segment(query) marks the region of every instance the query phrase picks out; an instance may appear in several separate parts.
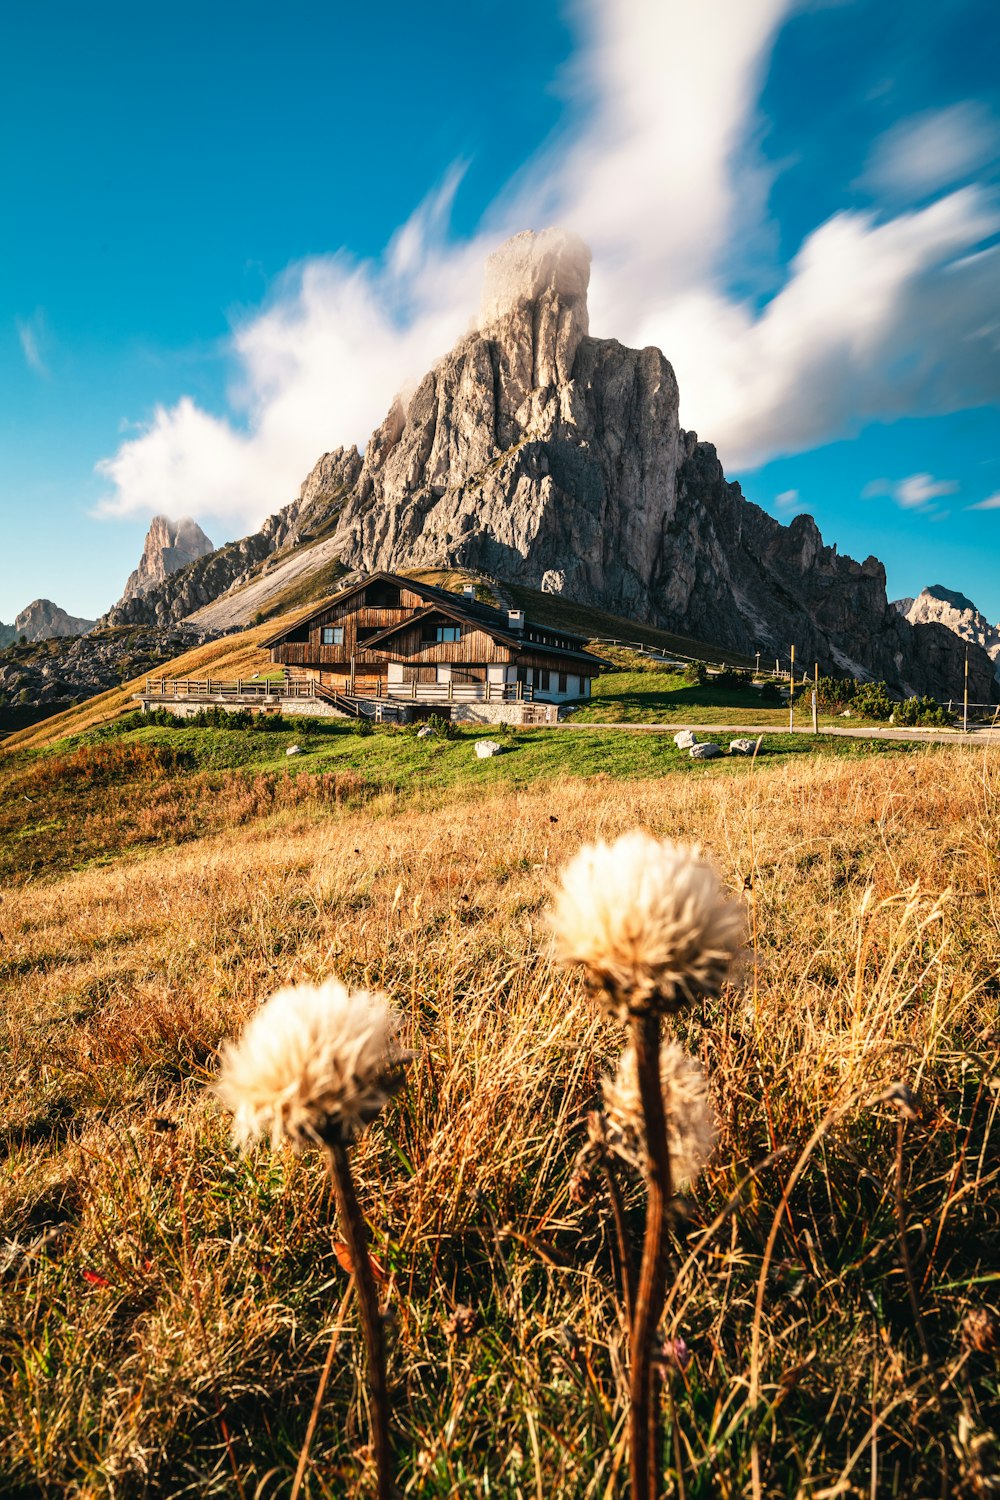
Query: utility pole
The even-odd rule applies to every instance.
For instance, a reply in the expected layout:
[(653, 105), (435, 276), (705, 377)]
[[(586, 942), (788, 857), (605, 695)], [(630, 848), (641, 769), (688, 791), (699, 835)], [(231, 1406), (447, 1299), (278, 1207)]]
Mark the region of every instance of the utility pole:
[(963, 731), (967, 733), (968, 728), (969, 690), (968, 686), (969, 680), (969, 664), (968, 645), (965, 652), (964, 673), (963, 725)]
[(794, 730), (794, 701), (795, 679), (795, 647), (792, 643), (790, 650), (789, 696), (789, 731), (791, 734)]
[(818, 662), (814, 663), (814, 685), (812, 693), (812, 719), (813, 733), (818, 735), (818, 683), (819, 679)]

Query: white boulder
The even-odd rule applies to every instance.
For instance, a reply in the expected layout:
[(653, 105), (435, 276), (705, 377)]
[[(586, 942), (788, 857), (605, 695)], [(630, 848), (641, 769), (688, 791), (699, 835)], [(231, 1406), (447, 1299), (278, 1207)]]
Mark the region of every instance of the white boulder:
[(691, 758), (698, 760), (706, 760), (721, 757), (724, 753), (718, 745), (711, 743), (695, 743), (689, 747), (689, 754)]
[(432, 727), (428, 725), (422, 725), (417, 731), (416, 738), (426, 738), (433, 737), (434, 731)]
[(752, 756), (755, 751), (756, 741), (748, 738), (737, 738), (730, 742), (730, 754), (744, 756)]
[(294, 756), (302, 753), (299, 745), (292, 745), (286, 748), (286, 756)]
[(696, 736), (691, 730), (686, 729), (678, 732), (674, 737), (674, 742), (677, 747), (681, 749), (689, 749), (699, 743)]
[(481, 740), (476, 742), (474, 746), (476, 757), (480, 759), (490, 758), (500, 753), (502, 749), (501, 745), (494, 741), (488, 740)]

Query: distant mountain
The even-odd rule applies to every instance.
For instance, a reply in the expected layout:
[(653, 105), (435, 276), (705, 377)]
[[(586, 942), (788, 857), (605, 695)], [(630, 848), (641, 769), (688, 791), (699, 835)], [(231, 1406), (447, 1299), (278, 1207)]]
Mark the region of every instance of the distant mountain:
[(138, 566), (128, 578), (119, 605), (148, 594), (158, 588), (170, 576), (194, 561), (215, 551), (214, 544), (198, 524), (190, 516), (174, 521), (161, 514), (152, 519)]
[(914, 599), (896, 601), (895, 607), (901, 610), (907, 620), (914, 625), (935, 623), (946, 627), (961, 639), (983, 648), (994, 662), (997, 677), (1000, 681), (1000, 625), (993, 625), (966, 595), (946, 589), (942, 584), (926, 588)]
[[(275, 556), (311, 546), (327, 529), (361, 470), (362, 459), (353, 446), (323, 455), (301, 486), (299, 497), (268, 518), (259, 531), (201, 555), (142, 592), (127, 593), (101, 620), (102, 627), (132, 624), (171, 624), (188, 618), (271, 566)], [(233, 621), (221, 621), (218, 628), (227, 629), (250, 620), (252, 609)]]
[(19, 640), (23, 634), (29, 644), (57, 637), (80, 636), (94, 627), (95, 621), (68, 615), (63, 609), (46, 599), (36, 599), (17, 615), (12, 627), (0, 625), (0, 645), (6, 645)]
[[(791, 645), (805, 667), (887, 681), (895, 690), (953, 697), (963, 680), (965, 647), (938, 621), (913, 625), (887, 602), (884, 567), (874, 556), (858, 563), (825, 544), (811, 516), (799, 515), (786, 527), (744, 497), (738, 484), (728, 482), (714, 447), (678, 425), (678, 386), (672, 367), (658, 348), (635, 350), (590, 335), (587, 302), (591, 255), (580, 239), (554, 229), (517, 235), (489, 258), (479, 323), (417, 385), (407, 400), (396, 399), (364, 451), (339, 449), (320, 460), (297, 501), (270, 518), (261, 531), (187, 566), (107, 618), (155, 621), (189, 617), (198, 626), (226, 630), (328, 591), (336, 573), (447, 567), (468, 568), (750, 655), (787, 660)], [(973, 646), (970, 651), (971, 691), (982, 701), (995, 693), (991, 658)]]

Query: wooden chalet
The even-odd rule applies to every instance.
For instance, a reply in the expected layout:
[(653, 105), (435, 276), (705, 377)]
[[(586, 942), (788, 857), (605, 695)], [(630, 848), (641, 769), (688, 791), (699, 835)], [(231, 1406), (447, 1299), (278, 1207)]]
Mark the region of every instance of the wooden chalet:
[(387, 572), (377, 572), (352, 585), (291, 627), (266, 641), (272, 661), (285, 667), (288, 678), (310, 680), (322, 696), (443, 703), (564, 702), (589, 696), (591, 680), (606, 664), (585, 649), (586, 638), (565, 629), (534, 623), (520, 610), (500, 610), (476, 600), (471, 585), (461, 595)]

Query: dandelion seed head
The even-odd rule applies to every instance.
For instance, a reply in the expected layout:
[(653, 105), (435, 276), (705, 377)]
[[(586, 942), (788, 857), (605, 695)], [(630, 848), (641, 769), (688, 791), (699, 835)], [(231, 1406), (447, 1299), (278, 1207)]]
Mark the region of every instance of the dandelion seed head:
[(700, 847), (655, 838), (638, 829), (609, 844), (602, 842), (584, 846), (564, 868), (549, 916), (560, 962), (583, 966), (589, 987), (610, 1012), (622, 1020), (645, 1011), (673, 1012), (703, 995), (718, 994), (746, 932), (743, 905), (730, 899)]
[[(695, 1182), (711, 1155), (717, 1138), (716, 1120), (710, 1099), (707, 1078), (699, 1063), (687, 1055), (677, 1042), (668, 1039), (660, 1047), (660, 1076), (673, 1186), (677, 1188)], [(646, 1142), (636, 1052), (630, 1043), (621, 1056), (616, 1074), (602, 1082), (606, 1116), (605, 1139), (610, 1150), (641, 1170), (646, 1170)]]
[(258, 1009), (237, 1041), (225, 1043), (215, 1092), (233, 1112), (233, 1137), (241, 1146), (265, 1136), (276, 1149), (285, 1140), (299, 1150), (325, 1144), (348, 1144), (375, 1118), (401, 1083), (401, 1067), (411, 1054), (403, 1052), (396, 1041), (402, 1018), (382, 994), (349, 989), (333, 977), (318, 986), (305, 984), (279, 990)]

